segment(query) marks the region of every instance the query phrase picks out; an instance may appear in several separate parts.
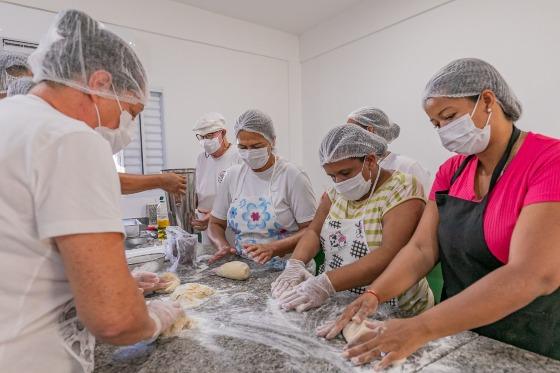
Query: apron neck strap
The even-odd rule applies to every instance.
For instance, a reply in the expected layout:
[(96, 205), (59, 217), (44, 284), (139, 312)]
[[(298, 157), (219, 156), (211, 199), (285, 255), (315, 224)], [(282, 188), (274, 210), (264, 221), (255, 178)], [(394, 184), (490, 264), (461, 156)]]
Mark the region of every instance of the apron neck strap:
[(360, 213), (364, 210), (365, 210), (368, 204), (369, 199), (371, 199), (371, 198), (374, 193), (378, 183), (380, 176), (382, 167), (378, 164), (378, 169), (377, 173), (376, 178), (372, 185), (372, 188), (368, 197), (365, 201), (364, 206), (361, 207), (360, 212)]
[(507, 147), (502, 157), (496, 167), (492, 175), (491, 181), (489, 187), (488, 193), (490, 193), (495, 185), (499, 177), (500, 177), (511, 154), (513, 147), (520, 135), (521, 131), (514, 125)]
[(474, 156), (475, 155), (468, 155), (463, 161), (452, 177), (451, 181), (450, 182), (450, 187), (454, 184), (457, 179), (462, 173), (470, 161)]

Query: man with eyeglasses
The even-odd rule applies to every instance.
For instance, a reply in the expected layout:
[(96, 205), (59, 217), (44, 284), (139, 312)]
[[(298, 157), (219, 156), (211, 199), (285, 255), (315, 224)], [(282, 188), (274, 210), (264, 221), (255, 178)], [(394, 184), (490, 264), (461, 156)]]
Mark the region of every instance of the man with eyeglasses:
[(204, 151), (197, 157), (196, 172), (196, 191), (198, 200), (197, 213), (197, 219), (193, 220), (193, 227), (202, 233), (202, 243), (206, 245), (211, 244), (205, 231), (207, 230), (210, 216), (218, 186), (224, 178), (227, 169), (231, 166), (241, 162), (238, 152), (231, 144), (226, 137), (227, 133), (226, 122), (223, 116), (218, 113), (208, 113), (201, 117), (197, 122), (193, 129), (200, 144)]

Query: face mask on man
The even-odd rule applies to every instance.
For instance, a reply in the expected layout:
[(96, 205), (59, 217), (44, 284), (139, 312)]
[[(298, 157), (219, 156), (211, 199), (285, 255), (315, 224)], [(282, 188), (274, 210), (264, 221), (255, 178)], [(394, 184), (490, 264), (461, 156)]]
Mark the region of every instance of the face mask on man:
[(468, 155), (477, 154), (483, 152), (488, 146), (490, 139), (491, 131), (491, 127), (489, 123), (492, 113), (490, 110), (485, 126), (481, 129), (477, 128), (472, 120), (472, 116), (475, 112), (481, 96), (479, 95), (472, 113), (467, 113), (451, 122), (445, 126), (438, 129), (438, 133), (440, 137), (443, 146), (448, 150), (459, 154)]
[(267, 146), (262, 148), (252, 149), (238, 149), (240, 156), (245, 163), (253, 170), (261, 169), (265, 166), (269, 159), (270, 155)]
[(102, 125), (99, 110), (96, 104), (94, 103), (98, 121), (98, 125), (95, 129), (98, 133), (110, 143), (113, 154), (120, 152), (123, 149), (132, 141), (135, 131), (135, 125), (136, 123), (129, 112), (123, 109), (119, 100), (113, 86), (113, 91), (120, 110), (121, 110), (118, 128), (113, 129), (103, 126)]
[[(363, 169), (365, 165), (365, 161), (364, 160), (361, 171), (358, 174), (351, 178), (340, 182), (335, 183), (335, 191), (339, 194), (344, 198), (349, 201), (355, 201), (360, 199), (364, 196), (371, 190), (372, 186), (372, 180), (366, 180), (363, 175)], [(378, 181), (380, 168), (379, 168), (377, 177), (373, 186), (374, 189)]]
[(200, 144), (203, 148), (206, 154), (210, 155), (215, 153), (221, 148), (222, 144), (222, 138), (220, 135), (219, 137), (215, 137), (210, 139), (201, 139), (199, 142)]

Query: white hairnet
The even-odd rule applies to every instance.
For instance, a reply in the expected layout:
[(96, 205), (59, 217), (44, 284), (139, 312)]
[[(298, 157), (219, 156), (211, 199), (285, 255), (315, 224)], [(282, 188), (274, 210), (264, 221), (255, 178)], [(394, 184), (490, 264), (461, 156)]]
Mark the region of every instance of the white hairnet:
[(236, 137), (241, 130), (260, 134), (272, 144), (274, 144), (276, 137), (272, 119), (268, 115), (261, 111), (253, 109), (245, 112), (238, 117), (234, 126), (234, 130)]
[(387, 150), (387, 142), (381, 137), (358, 126), (345, 124), (332, 128), (322, 140), (319, 151), (320, 164), (322, 166), (328, 163), (332, 163), (349, 158), (362, 157), (372, 154), (379, 156), (383, 155)]
[(7, 96), (21, 95), (25, 95), (32, 89), (35, 84), (31, 77), (22, 77), (12, 82), (8, 87), (7, 92)]
[(514, 121), (518, 120), (522, 113), (522, 108), (521, 104), (506, 82), (497, 70), (491, 65), (483, 60), (472, 58), (464, 58), (453, 61), (438, 71), (430, 80), (426, 86), (423, 97), (423, 105), (428, 98), (439, 97), (463, 97), (476, 96), (482, 93), (483, 90), (488, 89), (492, 90), (496, 96), (499, 103), (505, 114)]
[(10, 70), (19, 69), (30, 70), (29, 66), (27, 62), (27, 55), (11, 51), (4, 51), (0, 50), (0, 93), (4, 93), (8, 90), (8, 85), (14, 80), (18, 77), (10, 74)]
[(210, 133), (226, 129), (226, 122), (224, 117), (218, 113), (212, 112), (204, 115), (198, 120), (193, 129), (195, 134), (203, 136)]
[(400, 127), (395, 123), (391, 122), (386, 113), (379, 109), (372, 107), (365, 107), (358, 109), (349, 114), (348, 119), (351, 119), (366, 129), (371, 126), (376, 134), (384, 138), (389, 143), (396, 139), (400, 133)]
[(146, 73), (136, 54), (126, 42), (86, 14), (76, 10), (67, 10), (59, 13), (47, 33), (42, 39), (38, 48), (29, 58), (35, 82), (48, 81), (60, 83), (87, 93), (111, 98), (115, 96), (111, 86), (100, 89), (90, 87), (88, 83), (92, 73), (101, 70), (106, 71), (111, 74), (113, 86), (119, 100), (131, 103), (146, 103), (148, 83)]

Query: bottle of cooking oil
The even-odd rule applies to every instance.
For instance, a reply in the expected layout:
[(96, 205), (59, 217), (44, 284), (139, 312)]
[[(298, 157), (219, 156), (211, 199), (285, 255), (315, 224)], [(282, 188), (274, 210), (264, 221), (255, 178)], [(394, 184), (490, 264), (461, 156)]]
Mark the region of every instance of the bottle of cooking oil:
[(169, 226), (169, 219), (168, 214), (167, 207), (164, 196), (160, 196), (160, 201), (157, 207), (157, 219), (158, 235), (158, 239), (166, 239), (166, 227)]

